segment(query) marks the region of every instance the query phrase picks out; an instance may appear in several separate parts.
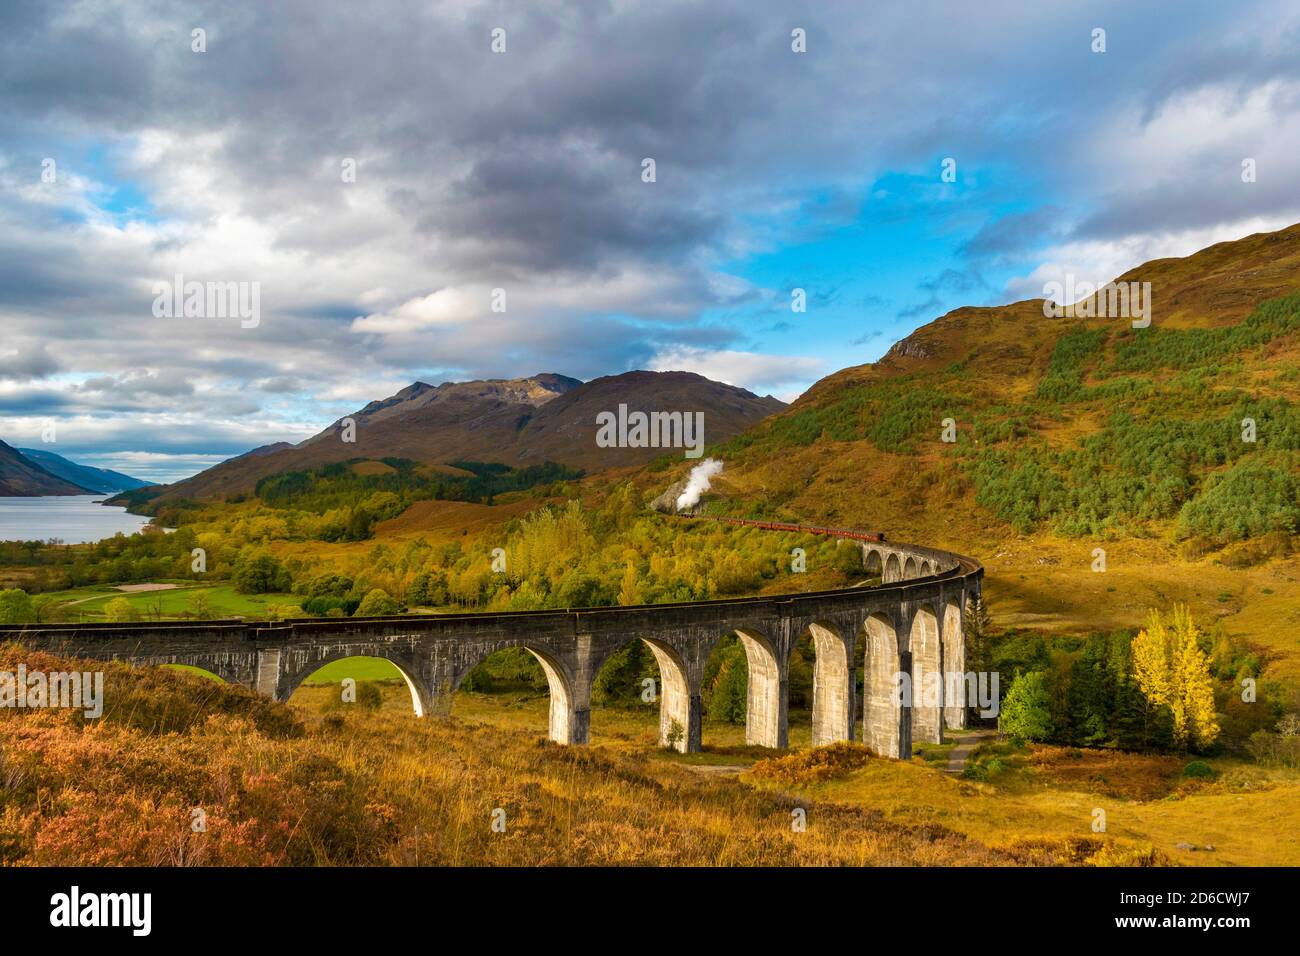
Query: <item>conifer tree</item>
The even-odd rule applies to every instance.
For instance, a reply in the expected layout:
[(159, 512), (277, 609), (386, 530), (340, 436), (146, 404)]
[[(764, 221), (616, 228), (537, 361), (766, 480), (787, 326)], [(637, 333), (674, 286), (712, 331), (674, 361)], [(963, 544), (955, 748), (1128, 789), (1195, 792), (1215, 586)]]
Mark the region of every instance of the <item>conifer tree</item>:
[(1033, 741), (1046, 740), (1051, 734), (1050, 702), (1045, 676), (1041, 671), (1016, 675), (1002, 705), (999, 720), (999, 729), (1001, 733), (1014, 738)]
[(968, 602), (963, 619), (963, 627), (966, 644), (965, 658), (967, 669), (979, 673), (992, 671), (991, 633), (992, 622), (986, 604), (980, 596), (976, 595)]
[(1073, 743), (1086, 746), (1096, 746), (1106, 743), (1110, 738), (1109, 716), (1113, 706), (1113, 694), (1107, 662), (1107, 641), (1103, 635), (1094, 635), (1088, 641), (1081, 656), (1072, 665), (1068, 693), (1069, 735)]

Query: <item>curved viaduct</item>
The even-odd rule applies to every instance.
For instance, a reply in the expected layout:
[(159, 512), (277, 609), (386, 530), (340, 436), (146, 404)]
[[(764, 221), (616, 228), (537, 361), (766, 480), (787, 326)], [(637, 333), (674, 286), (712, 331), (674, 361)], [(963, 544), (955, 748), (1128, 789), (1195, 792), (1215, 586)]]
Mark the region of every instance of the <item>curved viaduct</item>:
[[(312, 672), (333, 661), (357, 655), (390, 660), (406, 678), (416, 715), (448, 713), (456, 686), (490, 653), (523, 646), (539, 660), (550, 686), (549, 738), (568, 745), (588, 742), (592, 682), (609, 656), (631, 641), (644, 640), (655, 656), (661, 673), (660, 742), (687, 753), (701, 749), (703, 670), (713, 648), (726, 634), (737, 634), (748, 659), (747, 744), (778, 748), (787, 746), (788, 672), (792, 649), (805, 633), (815, 644), (812, 742), (817, 745), (855, 738), (855, 714), (861, 713), (860, 739), (880, 755), (909, 758), (913, 741), (942, 742), (944, 729), (965, 727), (966, 702), (955, 697), (966, 667), (962, 621), (969, 603), (980, 591), (984, 569), (975, 560), (935, 549), (871, 539), (881, 536), (837, 529), (799, 529), (846, 539), (863, 550), (864, 568), (883, 577), (880, 584), (827, 591), (687, 603), (525, 612), (295, 620), (279, 623), (237, 622), (37, 625), (0, 630), (0, 637), (68, 656), (151, 665), (190, 664), (284, 702)], [(864, 700), (857, 706), (855, 671), (859, 654), (864, 662)], [(901, 675), (909, 675), (913, 691), (910, 702), (897, 692)], [(927, 677), (938, 693), (922, 693)]]

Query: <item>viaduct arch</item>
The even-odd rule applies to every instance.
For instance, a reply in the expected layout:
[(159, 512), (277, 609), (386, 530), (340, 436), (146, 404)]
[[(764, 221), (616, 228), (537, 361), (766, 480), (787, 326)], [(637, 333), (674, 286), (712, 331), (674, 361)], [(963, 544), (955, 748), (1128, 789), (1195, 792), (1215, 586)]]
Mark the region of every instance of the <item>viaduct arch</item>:
[[(240, 622), (25, 625), (0, 628), (0, 637), (63, 655), (144, 665), (188, 664), (284, 702), (313, 671), (334, 660), (360, 655), (391, 660), (408, 684), (417, 716), (448, 714), (454, 689), (480, 661), (497, 650), (523, 646), (541, 663), (550, 688), (549, 738), (562, 744), (580, 744), (588, 741), (592, 684), (603, 661), (629, 641), (644, 640), (661, 669), (660, 741), (686, 753), (701, 750), (703, 669), (710, 653), (725, 634), (737, 634), (744, 648), (749, 672), (746, 741), (753, 745), (783, 749), (788, 743), (789, 660), (796, 641), (809, 634), (814, 644), (813, 744), (859, 739), (881, 755), (906, 759), (917, 741), (942, 742), (944, 730), (965, 727), (966, 703), (949, 692), (963, 686), (965, 651), (962, 621), (971, 598), (979, 595), (984, 570), (975, 560), (932, 548), (888, 542), (875, 533), (731, 520), (735, 523), (829, 535), (851, 541), (863, 549), (863, 568), (881, 582), (836, 590), (673, 604), (517, 612)], [(856, 661), (863, 661), (865, 678), (860, 725), (855, 680)]]

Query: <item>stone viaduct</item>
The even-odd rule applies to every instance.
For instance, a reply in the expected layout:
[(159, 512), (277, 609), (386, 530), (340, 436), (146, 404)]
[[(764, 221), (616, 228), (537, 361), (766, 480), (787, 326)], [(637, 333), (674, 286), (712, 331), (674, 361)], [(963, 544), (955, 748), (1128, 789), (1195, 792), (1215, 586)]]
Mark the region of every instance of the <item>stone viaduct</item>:
[[(812, 742), (816, 745), (858, 738), (882, 756), (910, 758), (913, 741), (942, 742), (944, 729), (965, 727), (966, 703), (950, 691), (960, 685), (965, 663), (963, 616), (982, 585), (983, 568), (971, 558), (923, 547), (868, 539), (881, 537), (839, 529), (801, 529), (846, 539), (863, 550), (864, 568), (882, 583), (838, 590), (687, 603), (539, 611), (249, 622), (12, 625), (0, 630), (0, 638), (70, 656), (147, 665), (190, 664), (284, 702), (310, 674), (331, 661), (360, 655), (390, 660), (406, 678), (416, 715), (449, 713), (453, 691), (480, 661), (503, 648), (524, 647), (539, 660), (550, 686), (549, 738), (570, 745), (588, 741), (592, 684), (603, 663), (628, 641), (643, 640), (654, 654), (661, 674), (660, 742), (688, 753), (701, 749), (702, 681), (706, 659), (725, 634), (737, 634), (748, 659), (747, 743), (774, 748), (787, 747), (788, 672), (792, 649), (804, 634), (815, 644)], [(858, 704), (855, 674), (859, 654), (864, 664), (864, 699)], [(911, 701), (897, 693), (901, 675), (911, 675)], [(922, 694), (928, 676), (938, 693)]]

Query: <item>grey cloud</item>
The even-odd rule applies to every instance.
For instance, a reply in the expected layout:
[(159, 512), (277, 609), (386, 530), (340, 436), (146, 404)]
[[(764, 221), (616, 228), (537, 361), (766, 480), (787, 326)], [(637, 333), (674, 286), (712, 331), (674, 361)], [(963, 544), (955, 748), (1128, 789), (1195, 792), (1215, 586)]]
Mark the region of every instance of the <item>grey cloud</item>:
[[(10, 408), (144, 411), (153, 396), (204, 396), (187, 446), (244, 450), (245, 431), (203, 428), (204, 416), (265, 414), (296, 422), (334, 401), (293, 401), (302, 391), (329, 394), (340, 380), (410, 378), (427, 369), (453, 376), (527, 374), (545, 368), (585, 378), (636, 365), (669, 347), (730, 347), (746, 339), (739, 308), (761, 300), (759, 291), (734, 299), (710, 274), (754, 245), (818, 241), (859, 223), (888, 226), (921, 217), (973, 238), (957, 253), (970, 267), (936, 271), (898, 318), (929, 317), (950, 296), (986, 289), (980, 270), (1027, 255), (1046, 242), (1188, 227), (1294, 206), (1295, 160), (1264, 168), (1254, 189), (1197, 190), (1139, 169), (1126, 182), (1097, 172), (1077, 144), (1137, 102), (1153, 117), (1174, 96), (1222, 81), (1246, 90), (1300, 73), (1277, 24), (1294, 21), (1278, 3), (1186, 4), (1176, 19), (1114, 0), (1091, 10), (1111, 31), (1106, 59), (1089, 56), (1079, 17), (1026, 2), (995, 0), (975, 11), (925, 0), (863, 13), (848, 0), (789, 11), (746, 0), (688, 3), (543, 2), (505, 6), (472, 2), (236, 2), (185, 9), (157, 0), (79, 7), (63, 4), (0, 4), (0, 311), (7, 340), (28, 343), (0, 365), (0, 375), (31, 380), (60, 371), (81, 373), (79, 388), (10, 393)], [(381, 337), (352, 332), (351, 320), (445, 287), (470, 284), (583, 288), (625, 274), (656, 277), (655, 290), (621, 308), (524, 307), (502, 324)], [(21, 198), (46, 149), (59, 152), (65, 171), (137, 183), (166, 228), (140, 242), (91, 229), (65, 210)], [(257, 330), (211, 322), (154, 322), (141, 284), (170, 275), (177, 262), (196, 277), (261, 280), (265, 314)], [(927, 172), (945, 154), (984, 174), (975, 192), (984, 207), (938, 195)], [(1020, 166), (1029, 166), (1058, 207), (999, 217), (979, 229), (977, 216), (1015, 204)], [(836, 275), (813, 262), (801, 282), (818, 305), (838, 300)], [(230, 216), (253, 224), (236, 243), (204, 246)], [(888, 174), (904, 179), (894, 197), (863, 199)], [(1203, 178), (1233, 157), (1197, 156), (1186, 161)], [(489, 29), (507, 27), (509, 53), (488, 52)], [(808, 29), (809, 53), (789, 52), (790, 27)], [(171, 440), (143, 430), (118, 436), (153, 448)], [(189, 28), (208, 29), (208, 53), (190, 53)], [(341, 183), (340, 158), (358, 159), (358, 183)], [(167, 135), (157, 154), (131, 150), (158, 130)], [(640, 159), (657, 159), (658, 183), (640, 182)], [(85, 160), (85, 142), (103, 148), (100, 167)], [(256, 274), (207, 275), (217, 266)], [(169, 371), (169, 385), (141, 370)], [(865, 310), (895, 305), (871, 296)], [(1300, 106), (1277, 103), (1288, 119)]]
[(0, 415), (36, 415), (61, 413), (69, 409), (72, 404), (66, 395), (59, 391), (45, 387), (40, 388), (28, 388), (0, 393)]
[(45, 378), (60, 370), (59, 364), (43, 344), (25, 343), (14, 343), (12, 354), (6, 354), (4, 347), (0, 345), (0, 380), (23, 381)]
[(195, 391), (193, 384), (182, 376), (172, 372), (150, 372), (132, 373), (116, 376), (106, 376), (88, 379), (76, 387), (77, 392), (108, 396), (129, 397), (172, 397), (193, 395)]
[(963, 245), (962, 252), (975, 258), (999, 257), (1022, 253), (1045, 244), (1065, 237), (1063, 211), (1056, 206), (1045, 206), (1031, 211), (1006, 215), (986, 222), (972, 238)]

